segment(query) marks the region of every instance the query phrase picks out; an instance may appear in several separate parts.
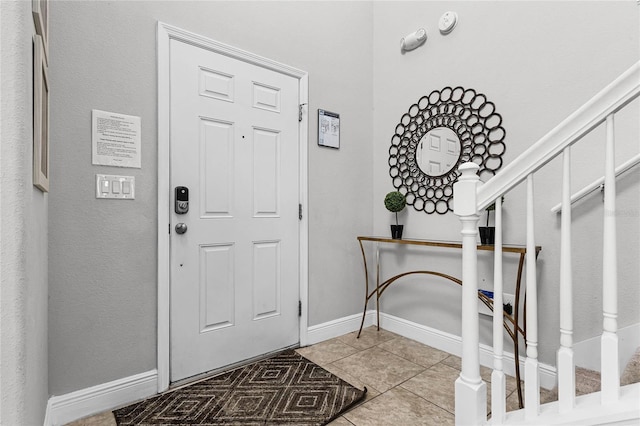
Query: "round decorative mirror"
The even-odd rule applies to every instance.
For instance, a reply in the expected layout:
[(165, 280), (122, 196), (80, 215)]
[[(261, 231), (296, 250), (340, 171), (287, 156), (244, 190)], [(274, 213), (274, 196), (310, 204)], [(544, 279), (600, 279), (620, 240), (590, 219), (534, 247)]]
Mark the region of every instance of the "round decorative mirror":
[(394, 187), (406, 197), (407, 203), (420, 212), (444, 214), (453, 209), (453, 184), (459, 176), (458, 167), (461, 163), (472, 161), (480, 166), (479, 175), (484, 182), (502, 166), (502, 157), (506, 148), (504, 143), (505, 131), (502, 125), (502, 117), (495, 112), (495, 105), (487, 100), (485, 95), (478, 93), (471, 89), (445, 87), (419, 99), (417, 103), (412, 105), (396, 127), (389, 151), (389, 165)]

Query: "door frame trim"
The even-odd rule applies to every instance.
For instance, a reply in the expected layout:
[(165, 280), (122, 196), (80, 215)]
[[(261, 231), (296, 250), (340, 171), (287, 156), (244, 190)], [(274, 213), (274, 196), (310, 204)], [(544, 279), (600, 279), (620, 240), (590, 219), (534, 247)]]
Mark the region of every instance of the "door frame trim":
[[(165, 23), (158, 21), (157, 32), (158, 130), (158, 228), (157, 300), (158, 304), (157, 333), (157, 351), (158, 393), (168, 389), (170, 382), (170, 222), (171, 197), (170, 178), (170, 129), (169, 125), (170, 113), (170, 41), (175, 40), (205, 49), (296, 78), (299, 82), (299, 104), (308, 106), (308, 73), (303, 71)], [(302, 113), (299, 125), (299, 202), (302, 206), (304, 214), (299, 223), (299, 295), (303, 311), (299, 321), (299, 337), (301, 347), (307, 344), (308, 314), (308, 122), (308, 113)], [(305, 107), (302, 112), (309, 111)]]

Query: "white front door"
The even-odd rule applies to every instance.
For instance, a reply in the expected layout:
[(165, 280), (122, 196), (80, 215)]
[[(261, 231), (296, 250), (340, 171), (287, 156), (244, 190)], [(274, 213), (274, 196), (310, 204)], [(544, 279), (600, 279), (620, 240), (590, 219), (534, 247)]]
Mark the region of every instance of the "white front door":
[[(186, 187), (189, 195), (188, 213), (176, 214), (174, 206), (176, 194), (172, 194), (170, 253), (170, 352), (171, 382), (296, 344), (299, 340), (299, 229), (298, 225), (299, 173), (298, 118), (299, 82), (296, 78), (176, 40), (170, 41), (170, 183), (172, 188)], [(186, 232), (181, 234), (176, 231), (177, 224), (186, 225)]]

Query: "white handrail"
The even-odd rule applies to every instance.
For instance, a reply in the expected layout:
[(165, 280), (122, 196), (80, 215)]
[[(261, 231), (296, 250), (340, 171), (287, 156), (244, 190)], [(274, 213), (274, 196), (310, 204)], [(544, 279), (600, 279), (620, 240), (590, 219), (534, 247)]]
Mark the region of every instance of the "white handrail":
[(535, 172), (561, 153), (565, 147), (570, 146), (593, 129), (605, 121), (606, 117), (618, 111), (640, 95), (640, 60), (594, 96), (586, 103), (509, 164), (500, 170), (496, 175), (479, 188), (477, 196), (478, 206), (478, 211), (481, 211), (496, 199), (510, 190), (526, 179), (528, 175)]
[[(604, 180), (604, 176), (586, 186), (581, 190), (575, 193), (571, 198), (571, 204), (572, 204), (580, 200), (596, 190), (603, 188)], [(640, 163), (640, 153), (639, 153), (615, 169), (615, 176), (617, 177), (629, 170)], [(559, 203), (551, 209), (551, 212), (556, 213), (561, 212), (562, 208), (562, 203)]]

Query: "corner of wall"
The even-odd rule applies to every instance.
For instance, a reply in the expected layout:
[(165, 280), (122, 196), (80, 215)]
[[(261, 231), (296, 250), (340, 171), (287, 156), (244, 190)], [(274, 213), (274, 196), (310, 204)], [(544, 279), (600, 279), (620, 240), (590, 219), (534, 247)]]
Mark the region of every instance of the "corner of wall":
[(32, 187), (32, 151), (30, 142), (32, 138), (32, 87), (31, 83), (33, 22), (30, 2), (0, 2), (0, 49), (2, 53), (0, 112), (0, 168), (3, 174), (0, 186), (0, 338), (2, 345), (0, 368), (0, 424), (42, 424), (45, 415), (48, 394), (47, 369), (47, 209), (48, 197)]

